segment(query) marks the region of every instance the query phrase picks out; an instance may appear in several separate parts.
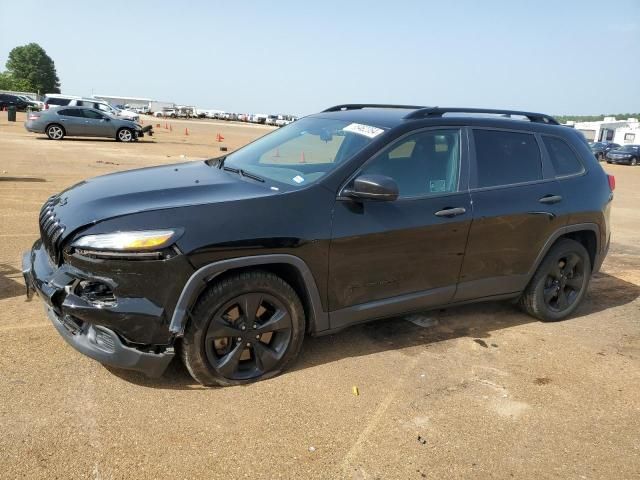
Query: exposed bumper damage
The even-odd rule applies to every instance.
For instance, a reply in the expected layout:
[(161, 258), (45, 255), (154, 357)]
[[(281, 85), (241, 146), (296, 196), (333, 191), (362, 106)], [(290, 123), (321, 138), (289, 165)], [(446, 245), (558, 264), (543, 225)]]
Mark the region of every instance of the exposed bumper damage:
[[(168, 330), (168, 319), (161, 299), (153, 298), (153, 292), (158, 286), (131, 280), (126, 272), (121, 271), (117, 279), (102, 277), (66, 263), (56, 267), (39, 240), (31, 250), (23, 254), (22, 269), (29, 298), (35, 292), (44, 301), (47, 314), (62, 337), (78, 351), (102, 363), (116, 367), (140, 371), (149, 376), (158, 376), (162, 374), (174, 356), (172, 337)], [(147, 269), (168, 269), (159, 262), (147, 262)], [(151, 295), (138, 296), (142, 291)], [(139, 269), (142, 262), (135, 262)], [(161, 281), (162, 277), (156, 274), (156, 278)], [(180, 263), (181, 258), (172, 260)]]

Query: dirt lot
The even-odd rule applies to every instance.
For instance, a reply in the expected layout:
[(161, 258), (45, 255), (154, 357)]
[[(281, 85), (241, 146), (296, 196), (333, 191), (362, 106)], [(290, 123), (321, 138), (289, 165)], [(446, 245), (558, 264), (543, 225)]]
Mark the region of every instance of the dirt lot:
[(4, 342), (0, 362), (0, 478), (372, 478), (563, 478), (640, 478), (640, 186), (640, 167), (606, 166), (617, 177), (613, 245), (602, 272), (593, 279), (588, 298), (572, 319), (552, 325), (534, 321), (506, 303), (486, 304), (427, 313), (435, 325), (424, 329), (401, 318), (352, 328), (334, 336), (307, 339), (302, 356), (291, 371), (275, 379), (244, 387), (205, 390), (193, 382), (179, 362), (174, 362), (165, 377), (154, 381), (136, 374), (108, 369), (76, 352), (61, 339), (45, 317), (40, 300), (25, 302), (19, 257), (38, 236), (37, 213), (46, 197), (84, 178), (130, 168), (219, 155), (216, 133), (226, 137), (223, 144), (233, 149), (265, 133), (269, 128), (200, 121), (171, 121), (171, 131), (161, 125), (154, 140), (128, 145), (111, 141), (76, 139), (56, 143), (26, 132), (21, 123), (8, 124), (5, 112), (0, 113), (0, 332)]

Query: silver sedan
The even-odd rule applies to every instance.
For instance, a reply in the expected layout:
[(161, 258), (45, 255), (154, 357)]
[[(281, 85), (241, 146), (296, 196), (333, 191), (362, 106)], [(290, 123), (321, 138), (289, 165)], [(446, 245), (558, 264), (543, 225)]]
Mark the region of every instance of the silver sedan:
[(80, 107), (62, 107), (54, 109), (29, 113), (25, 125), (27, 131), (46, 134), (51, 140), (60, 140), (67, 136), (96, 137), (104, 137), (113, 138), (118, 141), (127, 142), (135, 141), (146, 133), (152, 135), (151, 127), (143, 128), (133, 121), (118, 118), (92, 108)]

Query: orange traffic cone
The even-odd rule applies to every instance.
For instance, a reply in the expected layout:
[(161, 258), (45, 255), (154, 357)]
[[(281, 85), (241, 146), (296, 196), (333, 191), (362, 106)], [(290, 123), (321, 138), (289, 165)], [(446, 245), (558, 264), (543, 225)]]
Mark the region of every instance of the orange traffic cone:
[(186, 129), (185, 127), (185, 135), (188, 136), (189, 134), (187, 127)]
[(217, 133), (216, 137), (216, 141), (218, 142), (222, 142), (224, 139), (224, 137), (219, 133)]
[(304, 151), (302, 151), (301, 154), (300, 162), (298, 163), (306, 163)]

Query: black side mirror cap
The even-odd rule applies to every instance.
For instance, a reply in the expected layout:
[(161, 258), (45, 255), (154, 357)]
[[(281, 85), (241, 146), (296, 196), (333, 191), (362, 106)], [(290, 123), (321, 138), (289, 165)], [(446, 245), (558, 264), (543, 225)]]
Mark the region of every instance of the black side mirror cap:
[(364, 174), (355, 178), (353, 182), (353, 187), (349, 188), (344, 188), (342, 192), (342, 197), (347, 197), (353, 199), (362, 199), (382, 201), (394, 201), (398, 198), (399, 190), (396, 182), (388, 176), (375, 174)]

